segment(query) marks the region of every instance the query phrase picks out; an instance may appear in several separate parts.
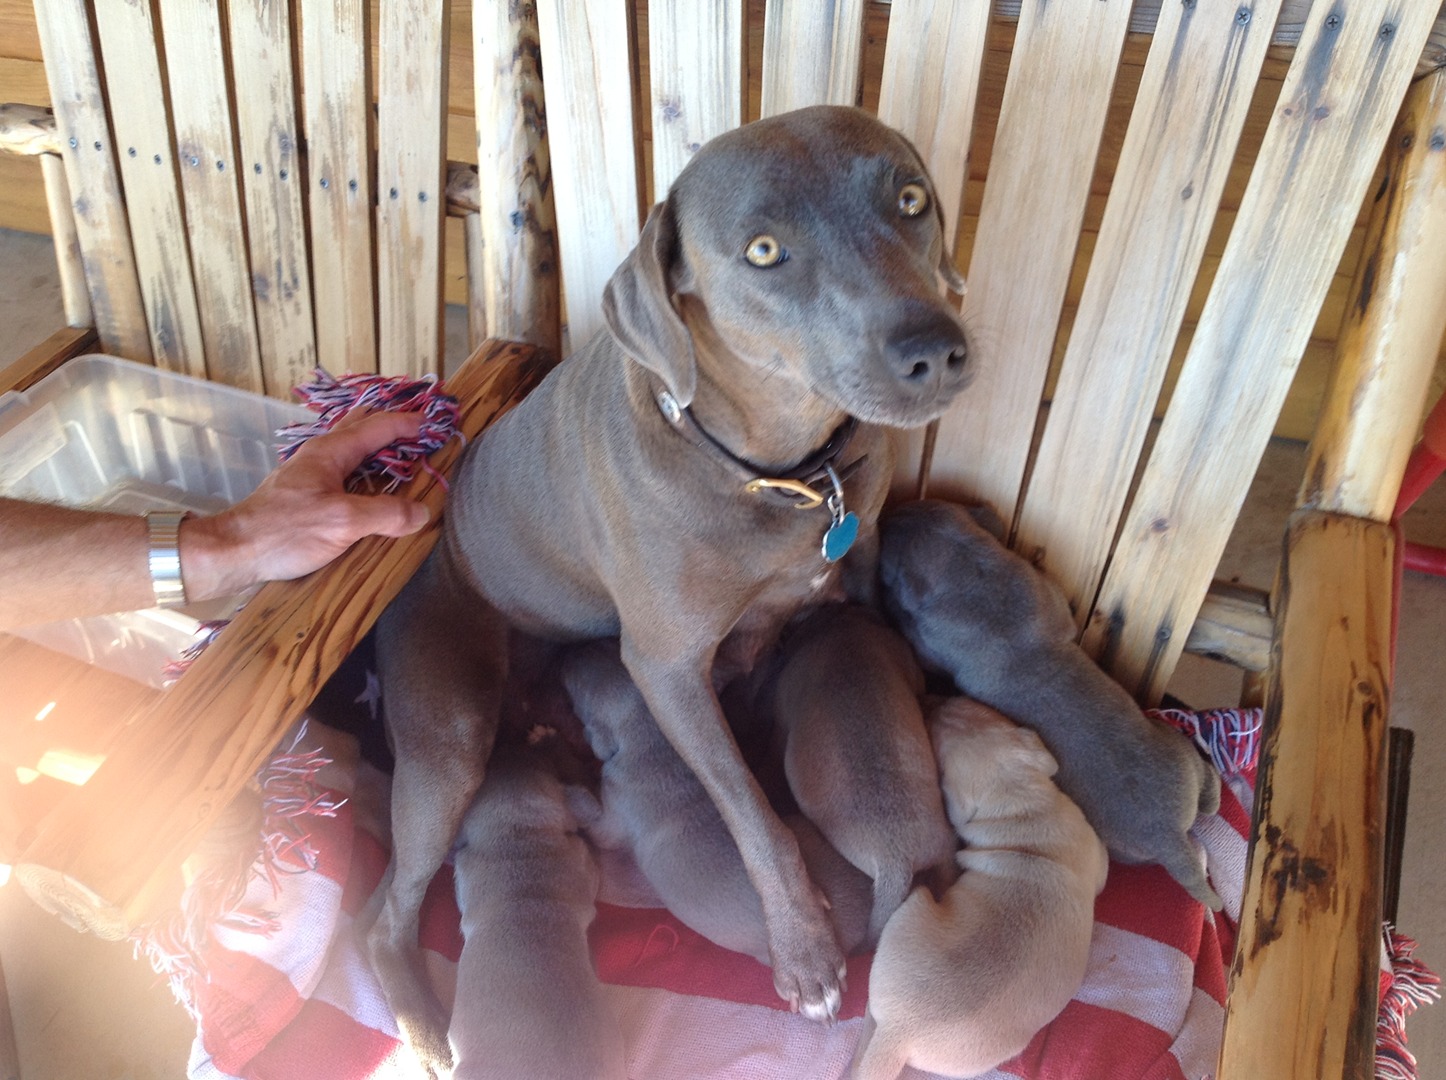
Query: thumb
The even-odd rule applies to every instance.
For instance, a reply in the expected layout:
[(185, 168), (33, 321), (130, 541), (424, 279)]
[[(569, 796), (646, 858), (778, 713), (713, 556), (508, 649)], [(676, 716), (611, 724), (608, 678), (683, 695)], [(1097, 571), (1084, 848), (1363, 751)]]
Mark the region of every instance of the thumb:
[(388, 537), (399, 537), (413, 534), (423, 528), (431, 518), (430, 510), (423, 504), (401, 496), (392, 495), (358, 496), (363, 509), (358, 519), (359, 535), (372, 535)]

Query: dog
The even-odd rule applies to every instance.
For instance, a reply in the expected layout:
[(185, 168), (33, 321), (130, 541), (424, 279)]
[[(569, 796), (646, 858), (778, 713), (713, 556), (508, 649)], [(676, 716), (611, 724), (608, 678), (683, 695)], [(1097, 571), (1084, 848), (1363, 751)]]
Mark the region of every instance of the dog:
[(562, 783), (527, 751), (509, 746), (497, 750), (476, 800), (464, 818), (454, 868), (464, 942), (457, 968), (457, 991), (449, 1033), (456, 1080), (573, 1080), (580, 1077), (626, 1080), (624, 1043), (618, 1018), (609, 1007), (593, 967), (587, 939), (599, 883), (598, 870), (568, 806)]
[(1187, 831), (1198, 816), (1219, 809), (1219, 776), (1185, 738), (1146, 717), (1130, 695), (1099, 668), (1076, 643), (1076, 627), (1061, 589), (1008, 548), (965, 507), (935, 499), (897, 506), (882, 521), (879, 571), (884, 605), (922, 660), (951, 677), (959, 691), (987, 704), (1038, 733), (1059, 764), (1058, 785), (1079, 806), (1114, 856), (1123, 862), (1161, 864), (1196, 900), (1217, 911), (1222, 907)]
[(920, 703), (925, 678), (908, 643), (866, 607), (832, 603), (815, 609), (785, 634), (777, 672), (764, 693), (764, 709), (772, 719), (788, 786), (802, 812), (849, 862), (873, 879), (873, 902), (868, 940), (876, 943), (885, 923), (912, 889), (916, 872), (953, 864), (956, 842), (945, 815), (936, 765)]
[[(570, 794), (591, 840), (605, 853), (627, 853), (659, 904), (716, 945), (768, 962), (768, 948), (762, 906), (722, 817), (698, 779), (667, 742), (622, 663), (616, 641), (602, 641), (580, 647), (561, 659), (561, 677), (602, 767), (600, 802), (575, 789)], [(861, 946), (867, 935), (867, 901), (860, 919), (860, 895), (867, 896), (869, 881), (843, 859), (805, 818), (793, 815), (784, 821), (795, 836), (811, 879), (823, 892), (840, 946), (847, 955)], [(624, 860), (605, 858), (613, 873), (629, 877)]]
[(1059, 1014), (1082, 984), (1088, 962), (1095, 898), (1106, 884), (1107, 851), (1078, 808), (1050, 781), (1057, 765), (1037, 735), (967, 697), (941, 701), (930, 718), (949, 816), (965, 847), (956, 856), (962, 875), (937, 904), (924, 887), (913, 892), (886, 927), (871, 968), (867, 1014), (852, 1068), (853, 1080), (894, 1080), (906, 1065), (954, 1077), (982, 1074), (1021, 1052), (1040, 1029)]
[(464, 609), (491, 608), (516, 631), (555, 641), (620, 637), (622, 658), (663, 732), (718, 806), (763, 904), (775, 985), (781, 996), (812, 1018), (832, 1018), (839, 1007), (842, 954), (794, 840), (751, 777), (721, 714), (716, 689), (751, 664), (798, 609), (874, 582), (875, 525), (892, 473), (891, 428), (920, 427), (940, 415), (971, 377), (970, 352), (960, 315), (938, 284), (963, 289), (949, 252), (938, 202), (922, 161), (906, 139), (859, 109), (819, 106), (761, 120), (715, 138), (692, 157), (605, 288), (605, 328), (468, 448), (454, 480), (442, 540), (381, 624), (384, 705), (399, 753), (394, 798), (398, 843), (369, 943), (374, 964), (407, 1039), (422, 1057), (446, 1054), (434, 1037), (436, 1006), (415, 983), (415, 910), (481, 777), (496, 723), (498, 649), (491, 616), (475, 613), (453, 628)]

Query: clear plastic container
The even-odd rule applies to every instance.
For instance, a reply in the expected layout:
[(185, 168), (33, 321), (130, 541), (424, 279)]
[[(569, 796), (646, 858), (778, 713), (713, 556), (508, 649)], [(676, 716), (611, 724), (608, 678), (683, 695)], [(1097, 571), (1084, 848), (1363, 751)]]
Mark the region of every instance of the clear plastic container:
[[(277, 429), (315, 416), (305, 407), (116, 358), (92, 355), (74, 358), (24, 392), (0, 394), (0, 495), (138, 515), (153, 509), (182, 509), (204, 514), (216, 512), (248, 495), (277, 464)], [(54, 622), (16, 630), (19, 636), (153, 686), (163, 686), (163, 668), (191, 644), (201, 621), (229, 617), (239, 604), (239, 597), (173, 610), (152, 610)]]

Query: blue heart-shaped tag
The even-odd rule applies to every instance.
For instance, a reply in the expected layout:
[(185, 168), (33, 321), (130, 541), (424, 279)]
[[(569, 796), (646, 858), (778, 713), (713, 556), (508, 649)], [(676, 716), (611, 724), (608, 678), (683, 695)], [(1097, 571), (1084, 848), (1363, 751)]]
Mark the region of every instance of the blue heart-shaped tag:
[(827, 562), (832, 563), (842, 558), (851, 548), (857, 538), (859, 527), (859, 518), (851, 511), (846, 513), (829, 527), (823, 538), (822, 555)]

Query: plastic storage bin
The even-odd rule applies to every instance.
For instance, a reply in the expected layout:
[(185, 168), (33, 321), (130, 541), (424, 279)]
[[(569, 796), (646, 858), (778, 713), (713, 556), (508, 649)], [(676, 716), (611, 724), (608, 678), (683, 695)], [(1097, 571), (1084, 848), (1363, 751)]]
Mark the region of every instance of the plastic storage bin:
[[(133, 514), (168, 508), (211, 514), (248, 495), (277, 464), (278, 429), (315, 416), (305, 407), (116, 358), (92, 355), (73, 359), (26, 391), (0, 394), (0, 495)], [(16, 631), (19, 636), (153, 686), (163, 686), (163, 668), (191, 643), (202, 620), (229, 617), (240, 599), (165, 611), (158, 609), (42, 624)]]

